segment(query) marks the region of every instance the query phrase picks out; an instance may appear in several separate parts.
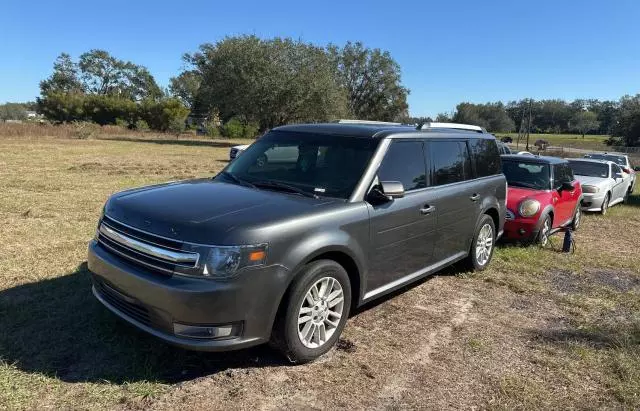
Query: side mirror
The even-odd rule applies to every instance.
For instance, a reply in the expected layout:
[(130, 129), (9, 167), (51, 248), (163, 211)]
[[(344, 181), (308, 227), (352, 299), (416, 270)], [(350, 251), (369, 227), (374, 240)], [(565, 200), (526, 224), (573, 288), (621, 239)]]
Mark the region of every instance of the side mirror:
[(400, 198), (404, 196), (405, 191), (402, 183), (398, 181), (381, 181), (380, 185), (382, 193), (391, 199)]
[(560, 191), (572, 191), (575, 189), (574, 185), (569, 182), (564, 182), (561, 184)]

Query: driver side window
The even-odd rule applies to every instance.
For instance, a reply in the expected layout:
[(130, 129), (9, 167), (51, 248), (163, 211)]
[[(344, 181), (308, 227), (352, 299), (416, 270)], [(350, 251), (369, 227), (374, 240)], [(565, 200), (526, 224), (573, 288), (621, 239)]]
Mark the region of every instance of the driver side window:
[(409, 191), (426, 187), (426, 170), (423, 152), (423, 143), (419, 141), (394, 141), (389, 148), (378, 170), (378, 181), (398, 181), (402, 183), (405, 191)]

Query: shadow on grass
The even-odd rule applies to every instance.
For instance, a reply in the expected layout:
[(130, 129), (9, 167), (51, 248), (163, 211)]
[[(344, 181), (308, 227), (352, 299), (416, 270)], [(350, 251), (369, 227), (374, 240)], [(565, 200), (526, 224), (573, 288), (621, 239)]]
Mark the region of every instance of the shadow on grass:
[(637, 193), (637, 192), (633, 194), (628, 196), (627, 202), (624, 204), (626, 205), (634, 207), (640, 207), (640, 193)]
[(545, 342), (552, 343), (563, 346), (574, 344), (583, 344), (597, 349), (626, 348), (631, 348), (636, 349), (640, 344), (640, 323), (624, 322), (615, 325), (601, 326), (595, 326), (579, 328), (565, 328), (540, 330), (533, 333), (532, 337), (536, 338)]
[(26, 372), (39, 373), (55, 377), (67, 382), (106, 381), (117, 383), (143, 381), (174, 383), (220, 372), (230, 368), (241, 368), (286, 365), (285, 360), (276, 352), (265, 346), (221, 354), (213, 353), (192, 352), (173, 347), (130, 326), (113, 315), (94, 298), (90, 290), (91, 284), (87, 266), (84, 262), (73, 273), (57, 278), (19, 286), (0, 292), (0, 359)]
[(200, 146), (216, 148), (229, 148), (239, 144), (236, 142), (228, 142), (214, 141), (190, 139), (178, 139), (156, 138), (147, 138), (125, 137), (100, 137), (99, 140), (105, 140), (144, 143), (150, 143), (162, 145), (175, 145), (199, 147)]

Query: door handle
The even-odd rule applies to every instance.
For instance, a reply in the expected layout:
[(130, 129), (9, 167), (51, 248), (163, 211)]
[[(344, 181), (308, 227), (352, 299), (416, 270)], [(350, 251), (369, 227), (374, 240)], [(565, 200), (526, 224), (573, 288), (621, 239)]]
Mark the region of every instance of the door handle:
[(480, 195), (476, 193), (474, 193), (474, 194), (470, 196), (470, 200), (475, 202), (476, 201), (480, 198)]
[(425, 207), (420, 209), (420, 213), (424, 215), (427, 215), (432, 213), (436, 209), (435, 206), (430, 206), (426, 205)]

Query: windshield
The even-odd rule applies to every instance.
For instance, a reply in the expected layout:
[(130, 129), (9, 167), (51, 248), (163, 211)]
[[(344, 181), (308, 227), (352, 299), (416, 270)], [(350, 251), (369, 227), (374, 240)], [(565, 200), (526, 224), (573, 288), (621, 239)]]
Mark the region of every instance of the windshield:
[(606, 163), (599, 163), (584, 161), (580, 161), (570, 160), (569, 163), (570, 166), (573, 171), (574, 175), (588, 176), (593, 177), (608, 178), (609, 174), (609, 165)]
[(586, 158), (602, 160), (612, 161), (616, 163), (621, 166), (625, 166), (625, 168), (627, 164), (626, 159), (624, 156), (613, 155), (611, 154), (599, 154), (595, 153), (593, 154), (589, 154), (585, 156)]
[(378, 139), (349, 137), (282, 131), (272, 131), (252, 144), (220, 174), (215, 178), (229, 182), (253, 186), (258, 188), (311, 196), (326, 196), (346, 199), (350, 196), (368, 164), (378, 144)]
[(542, 190), (550, 189), (550, 166), (545, 164), (523, 161), (507, 160), (503, 159), (503, 172), (506, 177), (509, 186), (520, 187)]

